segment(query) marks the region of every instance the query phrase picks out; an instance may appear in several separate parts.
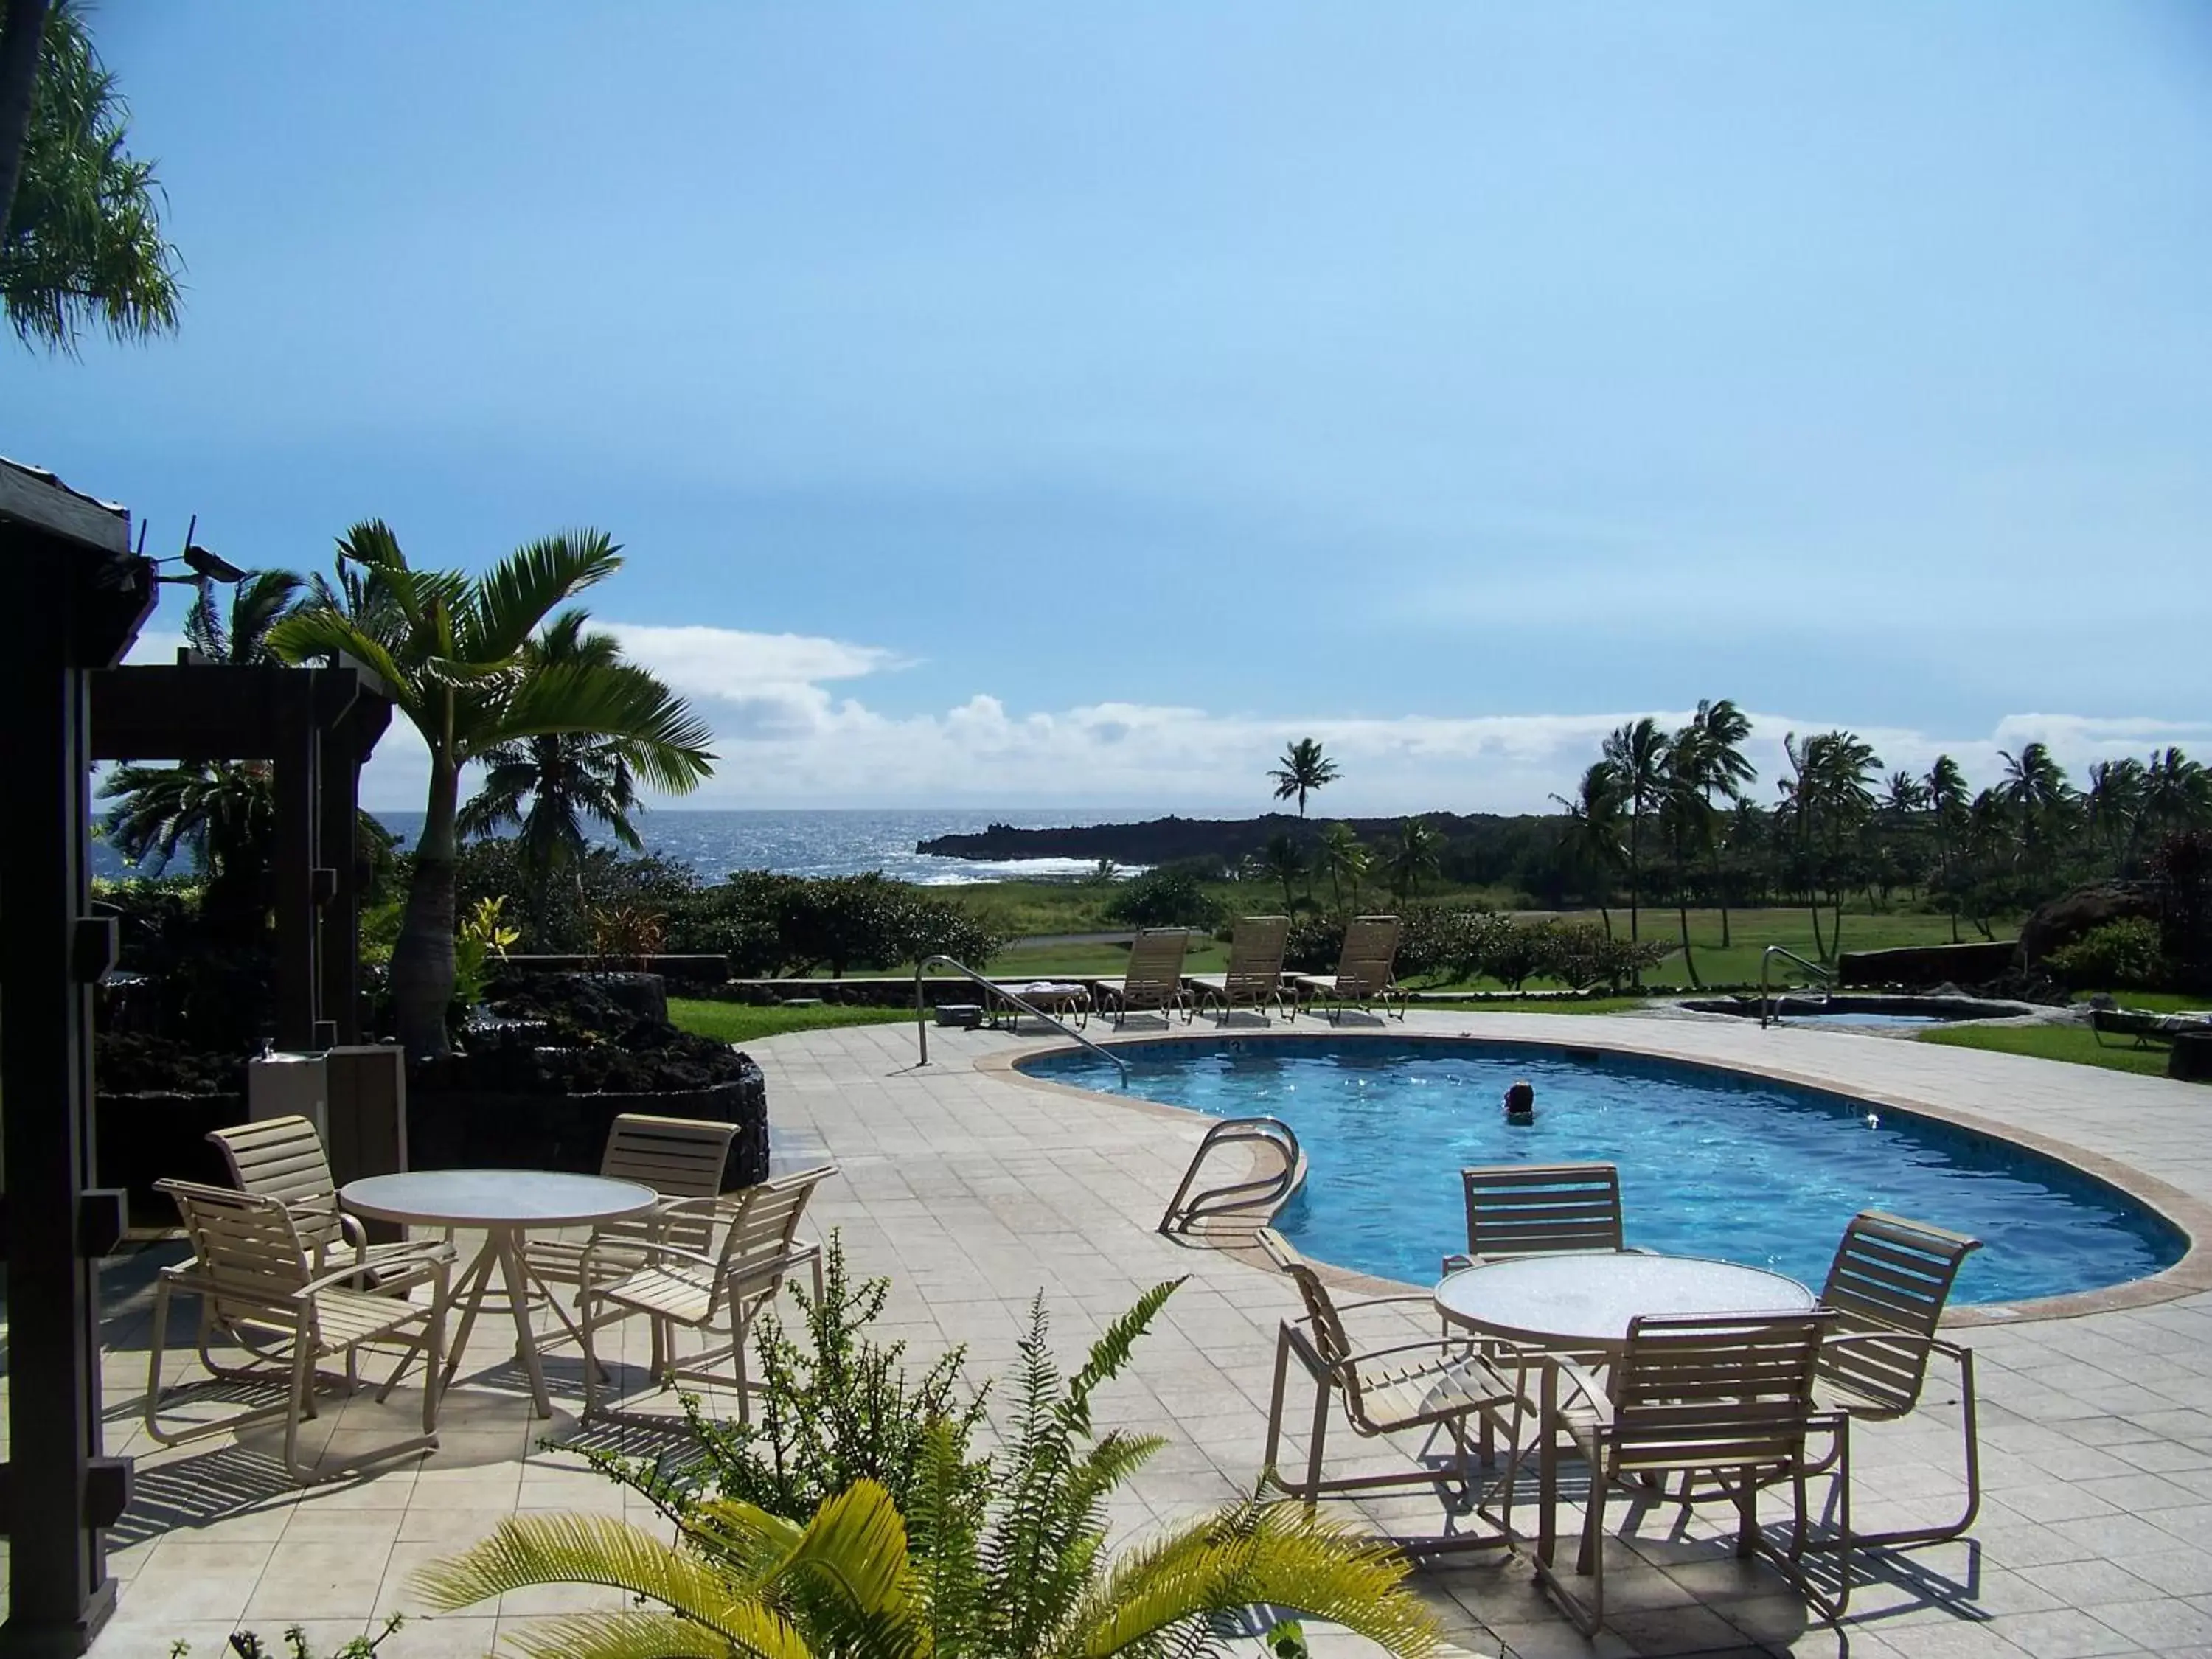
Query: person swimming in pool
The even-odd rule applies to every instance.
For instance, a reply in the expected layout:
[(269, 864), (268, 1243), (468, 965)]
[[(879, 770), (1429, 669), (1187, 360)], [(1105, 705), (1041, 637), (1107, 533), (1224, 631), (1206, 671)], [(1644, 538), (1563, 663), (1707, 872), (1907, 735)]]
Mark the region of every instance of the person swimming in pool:
[(1517, 1080), (1509, 1087), (1504, 1097), (1504, 1115), (1509, 1124), (1532, 1125), (1535, 1119), (1534, 1089), (1526, 1079)]

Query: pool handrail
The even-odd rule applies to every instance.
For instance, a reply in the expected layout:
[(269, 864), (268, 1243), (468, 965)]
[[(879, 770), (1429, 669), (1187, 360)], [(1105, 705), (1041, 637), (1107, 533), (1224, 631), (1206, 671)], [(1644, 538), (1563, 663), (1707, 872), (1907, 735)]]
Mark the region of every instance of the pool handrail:
[(1769, 971), (1773, 957), (1782, 957), (1806, 969), (1824, 982), (1823, 1001), (1832, 996), (1836, 974), (1832, 969), (1813, 962), (1781, 945), (1768, 945), (1762, 953), (1760, 973), (1760, 1026), (1764, 1030), (1773, 1019), (1778, 1018), (1769, 989)]
[[(1224, 1120), (1209, 1127), (1156, 1229), (1163, 1235), (1188, 1234), (1194, 1222), (1216, 1216), (1260, 1211), (1261, 1224), (1270, 1224), (1275, 1212), (1304, 1180), (1306, 1164), (1296, 1134), (1288, 1124), (1271, 1115)], [(1255, 1143), (1269, 1148), (1281, 1159), (1281, 1167), (1271, 1173), (1206, 1188), (1192, 1197), (1191, 1190), (1209, 1156), (1218, 1146)]]
[(947, 967), (1009, 1003), (1020, 1012), (1026, 1012), (1048, 1024), (1078, 1044), (1114, 1063), (1125, 1085), (1128, 1077), (1128, 1063), (1117, 1054), (1087, 1038), (1054, 1015), (1038, 1008), (1018, 994), (949, 956), (939, 954), (926, 957), (917, 963), (915, 977), (917, 1036), (919, 1048), (918, 1066), (929, 1065), (927, 1006), (924, 1000), (923, 984), (926, 973), (931, 967)]

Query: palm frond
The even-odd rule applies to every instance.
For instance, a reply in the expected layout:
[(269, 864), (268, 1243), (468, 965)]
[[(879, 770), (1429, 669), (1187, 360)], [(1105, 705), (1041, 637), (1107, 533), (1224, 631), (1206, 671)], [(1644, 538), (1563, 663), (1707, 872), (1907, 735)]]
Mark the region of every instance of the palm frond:
[(383, 679), (398, 705), (412, 718), (417, 716), (422, 706), (421, 692), (413, 677), (404, 672), (386, 644), (342, 612), (318, 604), (291, 612), (270, 629), (266, 640), (270, 653), (279, 661), (299, 665), (319, 658), (334, 661), (341, 655), (351, 656)]
[(791, 1639), (771, 1644), (741, 1642), (738, 1638), (670, 1613), (639, 1610), (574, 1614), (535, 1622), (506, 1636), (507, 1643), (529, 1659), (728, 1659), (733, 1650), (757, 1659), (812, 1659), (811, 1650), (782, 1621), (779, 1630)]
[(478, 659), (505, 658), (519, 653), (555, 607), (615, 573), (623, 564), (617, 545), (603, 532), (576, 531), (540, 539), (517, 550), (477, 578), (466, 604), (455, 613), (456, 638), (464, 654)]
[(602, 1516), (556, 1514), (509, 1516), (489, 1537), (453, 1558), (422, 1566), (411, 1577), (416, 1592), (438, 1611), (453, 1611), (515, 1589), (554, 1583), (587, 1583), (608, 1586), (647, 1599), (726, 1634), (734, 1598), (730, 1589), (706, 1564), (627, 1522)]
[(672, 793), (693, 788), (711, 770), (710, 731), (675, 694), (648, 672), (628, 664), (610, 666), (578, 663), (551, 663), (526, 676), (501, 710), (490, 741), (562, 732), (588, 732), (620, 740), (628, 763), (648, 784)]

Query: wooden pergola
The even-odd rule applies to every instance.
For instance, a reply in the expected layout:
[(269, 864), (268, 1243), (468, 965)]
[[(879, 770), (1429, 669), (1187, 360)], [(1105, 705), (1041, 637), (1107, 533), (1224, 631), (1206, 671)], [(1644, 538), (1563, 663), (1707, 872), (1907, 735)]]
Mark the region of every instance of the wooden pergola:
[(115, 1606), (103, 1539), (130, 1502), (131, 1461), (105, 1455), (101, 1426), (98, 1264), (122, 1239), (125, 1194), (95, 1188), (92, 987), (116, 963), (117, 922), (92, 912), (89, 876), (92, 770), (100, 759), (269, 760), (276, 793), (276, 1038), (289, 1048), (359, 1042), (357, 810), (359, 768), (390, 721), (391, 704), (377, 677), (356, 666), (118, 665), (155, 605), (156, 568), (131, 551), (128, 514), (70, 489), (52, 476), (0, 459), (0, 567), (11, 601), (0, 622), (0, 684), (14, 799), (0, 829), (0, 1148), (6, 1177), (0, 1219), (6, 1249), (9, 1456), (0, 1467), (0, 1530), (8, 1537), (9, 1596), (0, 1657), (82, 1654)]

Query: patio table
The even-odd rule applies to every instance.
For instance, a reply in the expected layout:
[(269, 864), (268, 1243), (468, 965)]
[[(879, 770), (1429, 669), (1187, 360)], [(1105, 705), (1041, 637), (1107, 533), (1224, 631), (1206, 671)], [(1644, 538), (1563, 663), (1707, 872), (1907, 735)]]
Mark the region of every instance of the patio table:
[(483, 1249), (448, 1292), (448, 1307), (462, 1306), (462, 1320), (452, 1340), (441, 1387), (454, 1376), (495, 1270), (501, 1277), (517, 1331), (517, 1357), (523, 1362), (538, 1416), (549, 1419), (553, 1414), (530, 1318), (528, 1292), (532, 1285), (551, 1301), (550, 1289), (528, 1270), (521, 1252), (521, 1237), (529, 1231), (600, 1224), (642, 1214), (654, 1208), (658, 1194), (641, 1183), (562, 1172), (507, 1170), (448, 1170), (371, 1176), (346, 1184), (338, 1194), (344, 1209), (366, 1218), (406, 1224), (483, 1230)]
[(1542, 1349), (1619, 1358), (1635, 1316), (1708, 1314), (1728, 1316), (1759, 1313), (1802, 1313), (1815, 1306), (1815, 1294), (1803, 1285), (1778, 1273), (1719, 1261), (1641, 1253), (1595, 1251), (1534, 1255), (1479, 1264), (1449, 1273), (1435, 1286), (1434, 1304), (1444, 1320), (1472, 1331)]

